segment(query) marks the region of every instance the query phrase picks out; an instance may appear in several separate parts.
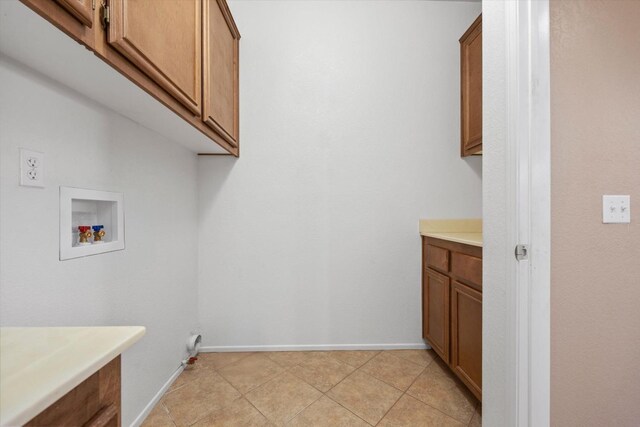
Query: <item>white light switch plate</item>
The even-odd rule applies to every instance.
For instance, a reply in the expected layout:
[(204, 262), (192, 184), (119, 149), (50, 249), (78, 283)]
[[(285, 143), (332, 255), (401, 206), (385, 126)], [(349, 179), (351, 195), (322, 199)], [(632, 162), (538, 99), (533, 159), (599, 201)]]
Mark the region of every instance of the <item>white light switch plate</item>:
[(631, 214), (630, 201), (630, 195), (603, 195), (603, 223), (630, 223)]
[(43, 153), (25, 149), (20, 149), (20, 186), (44, 187), (44, 155)]

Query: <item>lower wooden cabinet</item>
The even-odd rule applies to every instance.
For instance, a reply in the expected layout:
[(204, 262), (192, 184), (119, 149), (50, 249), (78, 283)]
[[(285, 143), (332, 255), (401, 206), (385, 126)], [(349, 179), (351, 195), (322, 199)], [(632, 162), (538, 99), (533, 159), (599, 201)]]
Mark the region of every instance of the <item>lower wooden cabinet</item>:
[(26, 427), (45, 426), (73, 426), (96, 427), (120, 427), (121, 423), (121, 360), (118, 356), (77, 386), (27, 423)]
[(423, 264), (422, 303), (423, 337), (433, 349), (478, 399), (482, 399), (482, 248), (423, 236)]

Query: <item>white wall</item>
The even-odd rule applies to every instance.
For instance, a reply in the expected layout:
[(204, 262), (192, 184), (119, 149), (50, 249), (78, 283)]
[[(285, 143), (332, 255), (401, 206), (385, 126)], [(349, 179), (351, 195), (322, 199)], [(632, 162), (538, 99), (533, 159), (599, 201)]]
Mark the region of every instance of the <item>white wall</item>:
[[(123, 355), (123, 425), (129, 425), (178, 367), (184, 355), (186, 336), (197, 324), (196, 308), (197, 234), (196, 156), (155, 134), (6, 58), (0, 59), (0, 147), (1, 151), (0, 218), (0, 325), (5, 326), (142, 325), (148, 327), (146, 336)], [(125, 192), (126, 250), (61, 262), (58, 258), (59, 185)], [(18, 186), (19, 146), (45, 152), (46, 189), (39, 189)]]
[(238, 161), (223, 157), (199, 158), (199, 313), (205, 346), (421, 344), (420, 241), (417, 222), (420, 218), (481, 217), (481, 158), (461, 160), (459, 152), (459, 38), (481, 11), (479, 2), (406, 2), (384, 1), (342, 2), (240, 1), (229, 4), (241, 31), (241, 156)]

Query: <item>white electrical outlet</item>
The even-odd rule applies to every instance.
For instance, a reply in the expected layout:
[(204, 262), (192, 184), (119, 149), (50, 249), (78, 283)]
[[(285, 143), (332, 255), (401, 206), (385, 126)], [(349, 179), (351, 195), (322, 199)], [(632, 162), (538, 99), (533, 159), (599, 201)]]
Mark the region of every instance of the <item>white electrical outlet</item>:
[(631, 214), (630, 201), (630, 195), (603, 195), (603, 223), (630, 223)]
[(44, 155), (43, 153), (25, 149), (20, 149), (20, 186), (44, 187)]

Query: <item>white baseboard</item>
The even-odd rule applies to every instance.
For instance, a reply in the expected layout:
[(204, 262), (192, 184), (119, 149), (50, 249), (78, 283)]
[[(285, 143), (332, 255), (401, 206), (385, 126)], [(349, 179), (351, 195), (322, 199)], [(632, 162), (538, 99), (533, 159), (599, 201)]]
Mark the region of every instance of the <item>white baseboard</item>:
[(424, 343), (398, 343), (396, 344), (335, 344), (313, 345), (267, 345), (245, 346), (204, 346), (200, 347), (199, 351), (204, 353), (209, 352), (258, 352), (281, 351), (318, 351), (341, 350), (387, 350), (410, 349), (430, 349), (431, 347)]
[(160, 400), (164, 394), (183, 371), (185, 366), (181, 365), (171, 376), (160, 389), (134, 421), (132, 422), (131, 427), (138, 427), (142, 424), (149, 414)]

